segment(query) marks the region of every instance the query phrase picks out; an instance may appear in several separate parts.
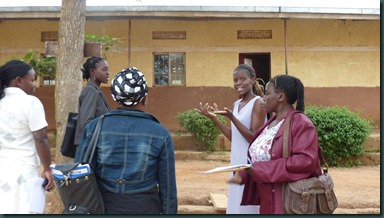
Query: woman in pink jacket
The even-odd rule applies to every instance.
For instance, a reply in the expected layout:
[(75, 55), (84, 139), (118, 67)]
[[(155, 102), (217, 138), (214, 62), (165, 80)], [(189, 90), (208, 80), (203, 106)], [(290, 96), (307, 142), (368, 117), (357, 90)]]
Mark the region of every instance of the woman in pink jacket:
[[(248, 151), (248, 162), (252, 163), (252, 167), (246, 170), (236, 172), (234, 176), (230, 179), (229, 183), (245, 184), (242, 201), (242, 205), (255, 205), (260, 204), (260, 214), (285, 214), (282, 198), (282, 184), (284, 183), (321, 175), (322, 173), (318, 159), (318, 136), (315, 127), (308, 117), (303, 113), (296, 113), (304, 111), (304, 87), (301, 81), (293, 76), (285, 75), (279, 75), (272, 78), (266, 85), (266, 93), (263, 99), (263, 106), (266, 112), (275, 114), (255, 133), (254, 139), (250, 144)], [(290, 126), (290, 132), (289, 145), (290, 143), (289, 156), (283, 159), (283, 128), (285, 119), (292, 114)], [(296, 111), (293, 106), (296, 102)]]

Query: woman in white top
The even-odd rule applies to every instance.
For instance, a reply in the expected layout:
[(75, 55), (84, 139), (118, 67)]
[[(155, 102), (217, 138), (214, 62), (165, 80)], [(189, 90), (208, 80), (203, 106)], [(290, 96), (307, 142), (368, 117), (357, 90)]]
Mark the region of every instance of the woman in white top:
[(34, 186), (40, 174), (40, 163), (44, 167), (40, 176), (48, 180), (45, 190), (50, 191), (54, 186), (50, 169), (51, 159), (50, 147), (46, 131), (47, 123), (43, 106), (39, 99), (31, 95), (35, 90), (35, 71), (27, 64), (18, 60), (13, 60), (0, 67), (0, 169), (0, 214), (22, 214), (33, 213), (30, 209), (30, 203), (35, 200), (31, 198)]
[[(262, 86), (258, 83), (255, 71), (252, 67), (245, 64), (242, 64), (235, 68), (233, 73), (234, 87), (240, 97), (241, 98), (234, 102), (233, 112), (224, 106), (224, 110), (219, 110), (217, 105), (210, 106), (208, 103), (204, 104), (200, 103), (200, 109), (195, 110), (211, 119), (220, 129), (223, 134), (231, 141), (231, 165), (246, 164), (247, 162), (247, 151), (249, 144), (252, 140), (255, 132), (263, 125), (266, 120), (266, 114), (261, 105), (261, 98), (264, 94), (262, 90)], [(230, 184), (228, 194), (228, 203), (226, 213), (229, 214), (255, 214), (259, 213), (259, 206), (240, 206), (244, 185)], [(231, 122), (231, 128), (229, 128), (218, 119), (215, 114), (220, 114), (229, 118)], [(232, 172), (229, 177), (232, 177)]]

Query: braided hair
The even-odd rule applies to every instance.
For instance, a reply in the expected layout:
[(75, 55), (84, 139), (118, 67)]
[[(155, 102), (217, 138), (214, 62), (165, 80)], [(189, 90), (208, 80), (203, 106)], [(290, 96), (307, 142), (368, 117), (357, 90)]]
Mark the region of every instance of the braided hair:
[(271, 77), (270, 83), (274, 83), (275, 91), (278, 92), (282, 92), (286, 94), (288, 101), (288, 103), (292, 105), (296, 102), (296, 110), (303, 112), (304, 112), (305, 108), (304, 99), (304, 86), (302, 82), (297, 78), (289, 75), (278, 75), (272, 78)]
[[(250, 78), (255, 78), (256, 80), (256, 81), (252, 88), (253, 93), (259, 96), (263, 97), (264, 95), (264, 87), (265, 83), (261, 78), (257, 78), (256, 76), (256, 72), (255, 72), (254, 68), (246, 64), (241, 64), (235, 68), (234, 72), (240, 70), (246, 70), (250, 76)], [(262, 84), (258, 83), (261, 82)]]
[(23, 77), (27, 75), (28, 73), (32, 68), (30, 65), (20, 60), (11, 60), (6, 63), (2, 66), (0, 68), (0, 99), (4, 97), (5, 93), (4, 94), (4, 89), (9, 86), (10, 82), (17, 77)]
[(83, 65), (83, 68), (82, 66), (81, 70), (83, 74), (83, 80), (84, 80), (88, 81), (90, 78), (91, 77), (90, 72), (92, 69), (96, 69), (96, 64), (104, 60), (103, 58), (95, 56), (91, 56), (93, 57), (89, 57)]

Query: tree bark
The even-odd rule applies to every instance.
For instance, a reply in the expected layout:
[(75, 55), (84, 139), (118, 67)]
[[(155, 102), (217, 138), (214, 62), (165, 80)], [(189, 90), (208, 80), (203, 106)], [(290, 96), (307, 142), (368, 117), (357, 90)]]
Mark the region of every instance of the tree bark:
[[(54, 159), (54, 163), (64, 163), (73, 162), (73, 158), (67, 158), (61, 155), (60, 150), (65, 131), (68, 113), (78, 111), (78, 97), (82, 88), (82, 76), (81, 69), (83, 58), (84, 32), (85, 28), (86, 0), (62, 0), (61, 15), (59, 25), (58, 51), (55, 93), (55, 108), (56, 128), (57, 132), (56, 139), (56, 154)], [(52, 196), (52, 213), (57, 214), (61, 214), (64, 209), (56, 188)]]

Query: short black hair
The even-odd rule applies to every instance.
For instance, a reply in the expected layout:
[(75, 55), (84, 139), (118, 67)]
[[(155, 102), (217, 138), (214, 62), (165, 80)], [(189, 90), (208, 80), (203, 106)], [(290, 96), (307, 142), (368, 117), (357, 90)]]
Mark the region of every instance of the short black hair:
[(28, 73), (32, 68), (31, 66), (23, 61), (19, 60), (11, 60), (6, 63), (2, 66), (0, 68), (0, 99), (5, 96), (4, 95), (4, 89), (9, 86), (10, 82), (17, 77), (23, 77), (27, 75)]

